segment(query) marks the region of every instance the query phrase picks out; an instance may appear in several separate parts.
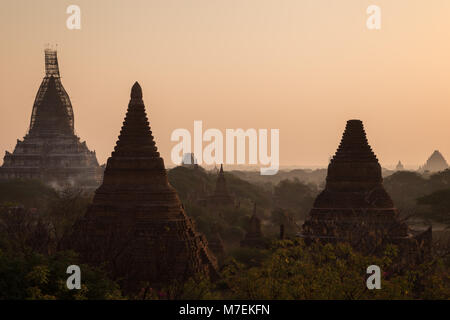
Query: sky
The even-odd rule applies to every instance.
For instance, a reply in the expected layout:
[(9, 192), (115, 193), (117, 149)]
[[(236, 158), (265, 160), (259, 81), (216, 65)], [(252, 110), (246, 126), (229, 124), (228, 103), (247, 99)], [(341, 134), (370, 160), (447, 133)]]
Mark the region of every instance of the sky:
[[(136, 80), (141, 84), (151, 126), (160, 152), (170, 167), (170, 153), (176, 142), (170, 141), (171, 133), (180, 127), (193, 131), (194, 120), (202, 120), (204, 129), (280, 129), (280, 164), (287, 166), (326, 166), (331, 155), (336, 151), (347, 119), (360, 119), (364, 122), (369, 142), (384, 167), (393, 167), (400, 160), (407, 166), (420, 166), (436, 148), (450, 161), (450, 0), (205, 0), (103, 0), (89, 1), (39, 0), (2, 1), (0, 8), (0, 37), (2, 41), (0, 83), (0, 152), (13, 151), (16, 141), (26, 134), (36, 92), (44, 75), (44, 50), (47, 44), (57, 45), (62, 82), (71, 99), (74, 111), (76, 132), (91, 150), (96, 150), (99, 162), (104, 163), (115, 145), (128, 104), (131, 87)], [(381, 30), (369, 30), (366, 26), (367, 15), (366, 10), (369, 5), (378, 5), (381, 9)], [(81, 8), (81, 30), (68, 30), (66, 8), (73, 4)]]

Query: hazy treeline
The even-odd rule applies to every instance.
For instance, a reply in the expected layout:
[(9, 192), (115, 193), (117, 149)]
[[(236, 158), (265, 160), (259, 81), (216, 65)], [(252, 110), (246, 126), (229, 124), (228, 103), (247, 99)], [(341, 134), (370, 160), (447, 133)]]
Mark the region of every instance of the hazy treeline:
[[(117, 283), (104, 271), (80, 263), (75, 252), (59, 250), (59, 242), (71, 229), (76, 220), (84, 215), (93, 195), (74, 188), (55, 190), (37, 181), (20, 180), (0, 182), (0, 299), (183, 299), (209, 298), (276, 299), (351, 299), (384, 298), (415, 299), (450, 298), (449, 270), (450, 266), (448, 245), (437, 242), (429, 260), (418, 266), (399, 267), (396, 247), (388, 247), (382, 256), (366, 256), (356, 252), (346, 245), (320, 245), (308, 246), (294, 238), (321, 188), (317, 184), (294, 177), (276, 182), (253, 183), (240, 178), (234, 173), (225, 172), (228, 189), (236, 201), (234, 206), (213, 208), (204, 206), (201, 200), (214, 192), (217, 173), (193, 168), (178, 167), (168, 171), (170, 183), (176, 188), (188, 215), (194, 219), (198, 230), (210, 238), (219, 233), (225, 245), (225, 255), (219, 258), (221, 270), (219, 280), (213, 283), (206, 279), (192, 279), (184, 283), (169, 283), (164, 288), (153, 288), (147, 284), (144, 291), (132, 296), (125, 296)], [(448, 224), (450, 175), (448, 171), (426, 177), (413, 172), (396, 172), (385, 179), (385, 186), (402, 212), (414, 212), (416, 218)], [(263, 249), (241, 248), (238, 242), (244, 237), (255, 202), (268, 247)], [(365, 268), (371, 264), (379, 264), (383, 271), (383, 290), (367, 291), (365, 287)], [(82, 290), (66, 290), (66, 266), (79, 263), (83, 271)], [(287, 240), (278, 241), (279, 224), (285, 225)]]

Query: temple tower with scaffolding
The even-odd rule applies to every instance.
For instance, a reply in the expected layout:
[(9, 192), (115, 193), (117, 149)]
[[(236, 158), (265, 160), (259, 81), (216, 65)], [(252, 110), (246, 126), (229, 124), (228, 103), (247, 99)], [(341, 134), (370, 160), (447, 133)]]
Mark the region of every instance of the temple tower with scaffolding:
[(96, 187), (100, 183), (102, 170), (97, 161), (95, 151), (90, 151), (85, 142), (81, 142), (74, 129), (74, 117), (72, 105), (69, 97), (62, 84), (60, 75), (56, 50), (45, 49), (45, 75), (39, 88), (33, 105), (29, 128), (27, 133), (22, 140), (18, 140), (13, 153), (6, 151), (3, 164), (0, 170), (0, 179), (38, 179), (55, 186), (74, 185), (90, 188)]

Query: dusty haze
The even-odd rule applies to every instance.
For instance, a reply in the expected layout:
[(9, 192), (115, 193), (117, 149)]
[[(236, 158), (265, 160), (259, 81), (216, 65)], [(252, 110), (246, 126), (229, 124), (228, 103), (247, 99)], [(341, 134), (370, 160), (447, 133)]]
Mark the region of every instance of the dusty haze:
[[(72, 100), (77, 134), (96, 152), (100, 163), (104, 163), (115, 145), (127, 107), (131, 85), (137, 80), (143, 86), (145, 103), (157, 144), (166, 164), (170, 165), (170, 152), (175, 143), (170, 141), (171, 132), (177, 128), (193, 129), (193, 120), (203, 120), (204, 129), (211, 128), (276, 128), (280, 129), (280, 165), (325, 166), (337, 147), (347, 119), (358, 118), (364, 121), (370, 143), (384, 166), (393, 166), (399, 159), (407, 166), (423, 164), (434, 149), (439, 149), (445, 157), (450, 158), (450, 41), (450, 0), (419, 1), (411, 0), (357, 0), (335, 1), (328, 0), (292, 1), (259, 0), (119, 1), (32, 1), (2, 1), (0, 13), (0, 33), (2, 38), (0, 85), (0, 152), (12, 151), (18, 138), (22, 138), (27, 130), (34, 98), (44, 73), (43, 49), (47, 43), (57, 44), (62, 81)], [(372, 3), (382, 8), (382, 29), (376, 32), (366, 29), (366, 9)], [(74, 3), (81, 7), (82, 30), (66, 29), (66, 7)]]

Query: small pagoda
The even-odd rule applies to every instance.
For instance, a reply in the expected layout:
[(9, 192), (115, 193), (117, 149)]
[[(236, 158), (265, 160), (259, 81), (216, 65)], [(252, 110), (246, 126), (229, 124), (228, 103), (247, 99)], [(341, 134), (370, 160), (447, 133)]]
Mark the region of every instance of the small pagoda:
[(194, 153), (184, 153), (183, 156), (181, 166), (189, 168), (193, 168), (197, 169), (199, 167), (198, 164), (196, 157), (195, 158)]
[(74, 249), (80, 253), (83, 261), (96, 265), (104, 265), (115, 279), (122, 279), (122, 287), (128, 291), (140, 290), (146, 283), (154, 288), (169, 283), (174, 280), (184, 280), (196, 274), (214, 276), (217, 271), (217, 262), (213, 254), (209, 251), (206, 238), (197, 232), (193, 222), (186, 214), (177, 194), (173, 187), (169, 184), (164, 163), (157, 149), (147, 118), (140, 85), (136, 82), (133, 86), (126, 116), (115, 148), (107, 162), (102, 185), (96, 190), (92, 205), (88, 209), (86, 216), (76, 224), (72, 242)]
[(396, 167), (396, 171), (404, 171), (405, 167), (404, 169), (404, 166), (401, 161), (399, 161)]
[(308, 217), (303, 226), (302, 237), (309, 241), (320, 241), (335, 242), (342, 241), (351, 243), (353, 247), (372, 254), (389, 243), (398, 245), (408, 258), (418, 258), (431, 247), (431, 228), (422, 234), (416, 234), (403, 222), (398, 218), (399, 214), (390, 197), (383, 187), (383, 181), (380, 164), (368, 143), (362, 121), (358, 120), (349, 120), (347, 124), (339, 148), (329, 164), (325, 189), (318, 195)]
[(421, 167), (419, 169), (420, 172), (432, 172), (430, 173), (436, 172), (443, 171), (449, 168), (449, 166), (447, 162), (442, 154), (439, 150), (435, 150), (432, 154), (428, 159), (426, 163)]
[(234, 200), (229, 193), (228, 190), (226, 181), (223, 168), (223, 164), (221, 164), (220, 168), (216, 182), (216, 185), (214, 193), (210, 196), (209, 196), (207, 200), (207, 204), (210, 206), (233, 206), (234, 204)]

